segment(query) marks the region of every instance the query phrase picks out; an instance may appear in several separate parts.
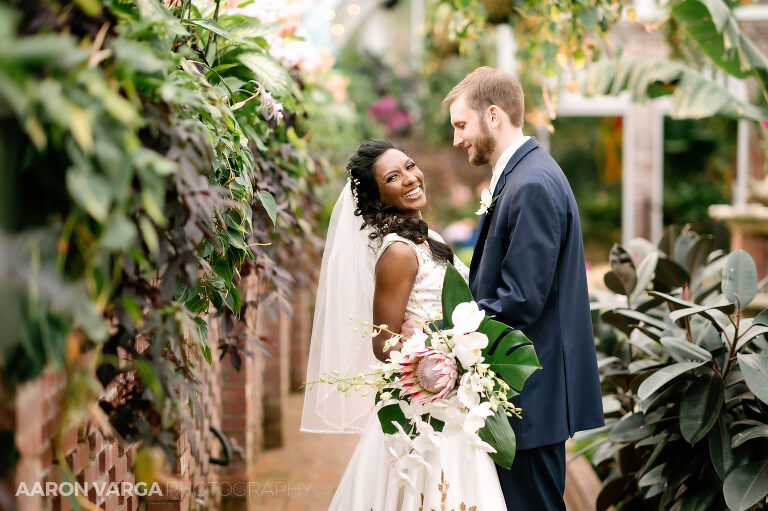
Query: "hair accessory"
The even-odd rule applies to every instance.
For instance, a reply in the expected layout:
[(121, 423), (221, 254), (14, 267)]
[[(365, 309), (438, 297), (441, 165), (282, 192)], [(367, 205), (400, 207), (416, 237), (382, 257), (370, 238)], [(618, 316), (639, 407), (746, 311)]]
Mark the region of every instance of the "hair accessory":
[(356, 178), (352, 177), (350, 172), (350, 175), (347, 180), (351, 182), (351, 191), (355, 206), (358, 206), (358, 190), (357, 190), (360, 184), (359, 180)]

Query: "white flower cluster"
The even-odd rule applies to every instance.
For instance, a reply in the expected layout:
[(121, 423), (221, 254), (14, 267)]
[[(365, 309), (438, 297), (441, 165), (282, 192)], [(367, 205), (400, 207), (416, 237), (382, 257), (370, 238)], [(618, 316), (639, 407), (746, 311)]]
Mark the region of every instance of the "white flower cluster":
[[(493, 453), (497, 450), (479, 437), (479, 432), (485, 425), (487, 418), (494, 415), (500, 405), (507, 416), (518, 415), (520, 411), (508, 401), (507, 393), (509, 386), (497, 376), (482, 354), (489, 342), (487, 335), (477, 331), (486, 315), (474, 301), (456, 305), (451, 317), (453, 328), (426, 333), (420, 330), (407, 339), (393, 333), (385, 349), (391, 348), (401, 343), (399, 349), (390, 351), (388, 362), (374, 366), (371, 373), (348, 378), (343, 377), (337, 372), (320, 380), (335, 385), (344, 392), (368, 387), (367, 394), (374, 388), (379, 395), (378, 410), (394, 405), (398, 407), (408, 423), (392, 422), (397, 431), (395, 435), (387, 435), (387, 447), (400, 483), (413, 485), (420, 470), (431, 470), (428, 453), (448, 439), (468, 448)], [(374, 336), (387, 329), (386, 325), (369, 325), (364, 334)]]

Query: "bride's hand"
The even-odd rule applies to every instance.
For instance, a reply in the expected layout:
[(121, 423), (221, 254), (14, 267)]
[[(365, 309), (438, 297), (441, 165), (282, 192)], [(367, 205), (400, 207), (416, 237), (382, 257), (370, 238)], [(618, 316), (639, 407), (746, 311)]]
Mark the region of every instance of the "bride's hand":
[(425, 330), (424, 329), (425, 320), (417, 315), (406, 314), (404, 318), (403, 323), (400, 330), (401, 335), (405, 338), (410, 338), (414, 333)]

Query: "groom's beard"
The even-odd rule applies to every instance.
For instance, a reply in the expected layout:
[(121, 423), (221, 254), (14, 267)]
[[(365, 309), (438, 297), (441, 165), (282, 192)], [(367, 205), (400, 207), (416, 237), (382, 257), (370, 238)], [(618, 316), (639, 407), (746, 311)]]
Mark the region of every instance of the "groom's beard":
[(485, 120), (481, 120), (481, 132), (479, 137), (473, 144), (475, 150), (474, 154), (470, 159), (470, 164), (474, 166), (480, 166), (488, 163), (492, 154), (496, 147), (496, 143), (484, 121)]

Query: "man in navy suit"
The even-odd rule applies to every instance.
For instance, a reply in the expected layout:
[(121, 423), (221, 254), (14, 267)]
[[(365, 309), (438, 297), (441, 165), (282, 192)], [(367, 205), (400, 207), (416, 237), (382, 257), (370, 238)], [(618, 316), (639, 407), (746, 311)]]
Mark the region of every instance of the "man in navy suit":
[(488, 67), (481, 67), (470, 74), (452, 89), (443, 102), (449, 105), (454, 135), (454, 146), (466, 149), (471, 165), (491, 164), (493, 171), (490, 189), (495, 202), (480, 219), (476, 244), (471, 263), (469, 284), (474, 297), (487, 314), (522, 331), (533, 343), (542, 368), (531, 376), (515, 402), (523, 411), (523, 420), (511, 419), (517, 442), (517, 454), (511, 470), (497, 467), (508, 509), (518, 511), (565, 510), (563, 499), (565, 480), (565, 440), (577, 431), (601, 427), (604, 423), (601, 397), (589, 303), (580, 219), (573, 193), (562, 170), (534, 138), (523, 136), (523, 93), (520, 83), (510, 74)]

